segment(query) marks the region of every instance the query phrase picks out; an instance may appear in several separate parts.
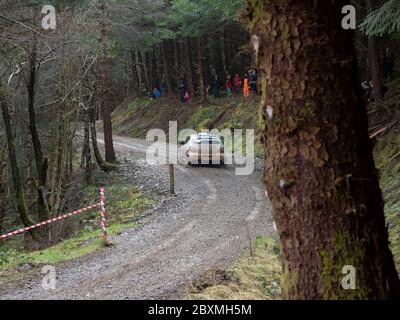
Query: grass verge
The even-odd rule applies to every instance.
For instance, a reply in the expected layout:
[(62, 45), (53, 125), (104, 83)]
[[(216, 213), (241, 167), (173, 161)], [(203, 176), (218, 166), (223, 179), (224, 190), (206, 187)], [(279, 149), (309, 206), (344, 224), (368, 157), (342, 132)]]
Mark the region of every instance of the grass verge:
[[(98, 250), (103, 247), (103, 242), (101, 238), (100, 222), (98, 209), (72, 218), (59, 223), (64, 223), (63, 227), (70, 236), (62, 240), (55, 245), (44, 249), (35, 251), (27, 251), (23, 249), (24, 235), (18, 235), (3, 244), (0, 248), (0, 285), (16, 280), (20, 277), (25, 275), (43, 265), (50, 264), (55, 264), (78, 258)], [(98, 190), (97, 185), (107, 185), (106, 191), (107, 195), (106, 200), (108, 220), (108, 234), (111, 236), (121, 233), (125, 229), (138, 227), (140, 225), (135, 222), (136, 218), (148, 207), (154, 203), (154, 200), (149, 198), (145, 195), (134, 185), (127, 178), (96, 171), (94, 185), (86, 187), (84, 191), (85, 196), (80, 203), (81, 207), (98, 202)]]
[(252, 242), (252, 250), (246, 250), (235, 264), (230, 268), (226, 270), (214, 270), (208, 272), (190, 286), (186, 299), (193, 300), (274, 300), (279, 299), (280, 293), (280, 286), (281, 268), (279, 254), (279, 247), (276, 241), (269, 237), (259, 237)]

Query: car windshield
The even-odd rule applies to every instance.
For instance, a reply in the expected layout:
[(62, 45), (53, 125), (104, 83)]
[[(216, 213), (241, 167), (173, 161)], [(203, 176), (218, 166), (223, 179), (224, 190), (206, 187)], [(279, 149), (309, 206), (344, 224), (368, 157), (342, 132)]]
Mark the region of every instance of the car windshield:
[(221, 144), (221, 143), (220, 139), (216, 136), (208, 135), (198, 135), (200, 136), (196, 136), (194, 140), (194, 143), (201, 144)]

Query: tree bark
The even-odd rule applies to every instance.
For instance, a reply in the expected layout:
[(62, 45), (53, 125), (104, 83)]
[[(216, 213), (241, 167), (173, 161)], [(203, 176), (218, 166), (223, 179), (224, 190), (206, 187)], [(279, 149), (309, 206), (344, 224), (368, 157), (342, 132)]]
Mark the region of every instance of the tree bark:
[(107, 162), (114, 163), (116, 162), (116, 157), (113, 144), (112, 128), (111, 115), (112, 111), (111, 100), (111, 86), (108, 67), (107, 43), (107, 39), (105, 17), (105, 5), (103, 1), (102, 1), (99, 7), (100, 11), (100, 36), (99, 41), (100, 47), (99, 70), (100, 92), (100, 109), (103, 121), (103, 125), (105, 146), (105, 158)]
[[(259, 63), (262, 80), (262, 128), (266, 157), (265, 182), (280, 237), (284, 273), (282, 286), (284, 298), (293, 299), (389, 299), (400, 298), (400, 283), (389, 247), (381, 193), (372, 153), (372, 147), (368, 136), (367, 113), (360, 97), (359, 84), (356, 75), (352, 33), (341, 28), (341, 8), (347, 4), (345, 0), (327, 1), (248, 1), (245, 17), (252, 33), (260, 38)], [(344, 277), (342, 270), (347, 265), (354, 266), (356, 273), (356, 289), (346, 291), (341, 284)]]

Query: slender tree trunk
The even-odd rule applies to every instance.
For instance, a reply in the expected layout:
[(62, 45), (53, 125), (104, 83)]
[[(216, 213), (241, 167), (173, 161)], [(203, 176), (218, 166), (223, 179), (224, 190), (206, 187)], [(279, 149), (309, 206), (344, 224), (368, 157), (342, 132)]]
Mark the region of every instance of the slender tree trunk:
[(100, 44), (99, 72), (100, 90), (100, 109), (103, 121), (104, 136), (105, 146), (105, 158), (107, 162), (112, 163), (116, 163), (116, 157), (113, 144), (113, 138), (111, 116), (112, 111), (111, 100), (111, 85), (110, 81), (109, 70), (107, 50), (107, 42), (105, 18), (105, 5), (103, 1), (100, 6), (99, 5), (101, 18), (100, 23), (100, 36), (99, 40)]
[(81, 162), (80, 167), (83, 168), (85, 167), (86, 156), (89, 151), (90, 153), (90, 130), (88, 112), (87, 108), (83, 108), (82, 113), (83, 111), (83, 121), (84, 131), (83, 144), (81, 156)]
[(62, 172), (63, 160), (65, 152), (65, 133), (64, 122), (60, 111), (58, 118), (57, 143), (57, 149), (54, 173), (52, 181), (52, 186), (51, 207), (54, 215), (56, 216), (58, 215), (60, 199), (61, 199), (62, 181)]
[(154, 73), (153, 71), (154, 69), (152, 55), (153, 55), (152, 51), (150, 51), (146, 53), (147, 66), (147, 70), (149, 82), (149, 84), (148, 89), (151, 93), (154, 88), (155, 81), (154, 78)]
[[(25, 194), (22, 183), (18, 162), (16, 150), (15, 139), (13, 132), (11, 121), (10, 111), (9, 107), (5, 93), (0, 84), (0, 104), (2, 112), (5, 128), (7, 140), (8, 149), (8, 153), (12, 178), (14, 192), (15, 198), (17, 202), (17, 210), (20, 218), (25, 227), (29, 226), (34, 224), (34, 221), (29, 217), (26, 203)], [(31, 235), (34, 236), (34, 234), (31, 230)]]
[(133, 95), (134, 97), (138, 97), (139, 95), (139, 90), (140, 92), (139, 86), (138, 71), (136, 61), (136, 52), (133, 48), (130, 52), (131, 63), (131, 67), (132, 83)]
[[(37, 79), (37, 40), (35, 35), (32, 42), (32, 49), (30, 53), (29, 66), (29, 73), (27, 85), (28, 95), (28, 105), (29, 125), (32, 141), (34, 153), (37, 175), (38, 175), (37, 198), (37, 209), (40, 222), (49, 219), (49, 209), (46, 197), (45, 188), (46, 190), (47, 179), (48, 159), (43, 157), (42, 147), (37, 128), (37, 125), (35, 109), (35, 99)], [(45, 227), (41, 229), (45, 232), (49, 229)]]
[[(285, 299), (387, 299), (400, 298), (400, 284), (388, 243), (388, 234), (385, 224), (382, 198), (368, 134), (366, 109), (360, 98), (356, 75), (352, 33), (341, 29), (341, 8), (347, 4), (345, 0), (327, 1), (255, 1), (247, 0), (247, 16), (252, 34), (260, 37), (259, 60), (263, 93), (262, 104), (263, 124), (262, 129), (266, 155), (265, 183), (267, 188), (280, 238), (284, 273), (282, 286)], [(354, 266), (356, 285), (355, 290), (345, 290), (342, 284), (345, 266)]]
[(163, 67), (164, 78), (166, 82), (167, 87), (167, 91), (170, 92), (172, 91), (171, 69), (169, 64), (169, 60), (166, 55), (166, 52), (168, 52), (166, 45), (167, 44), (165, 41), (160, 44), (160, 52), (162, 57)]
[[(383, 97), (382, 85), (380, 65), (379, 49), (377, 37), (372, 36), (368, 38), (368, 51), (371, 76), (373, 83), (373, 90), (375, 101), (380, 101)], [(366, 0), (368, 11), (370, 14), (375, 8), (375, 0)]]
[(228, 69), (227, 64), (227, 59), (225, 43), (225, 33), (221, 33), (223, 34), (219, 37), (220, 47), (221, 57), (223, 69), (223, 74), (226, 74)]
[(114, 169), (113, 165), (106, 162), (103, 158), (99, 150), (97, 142), (96, 120), (96, 110), (95, 103), (94, 101), (89, 104), (89, 110), (90, 128), (91, 138), (93, 150), (94, 155), (97, 163), (102, 171), (106, 172), (110, 172)]
[[(6, 179), (7, 178), (6, 169), (7, 165), (6, 164), (6, 158), (7, 149), (6, 145), (5, 145), (0, 152), (0, 235), (3, 234), (4, 230), (3, 229), (5, 217), (6, 203), (7, 186)], [(0, 247), (2, 244), (2, 240), (0, 240)]]
[(198, 59), (198, 72), (200, 87), (200, 94), (201, 102), (203, 102), (203, 103), (207, 101), (207, 95), (205, 82), (204, 75), (204, 58), (203, 45), (203, 41), (201, 37), (197, 38)]
[(139, 51), (137, 50), (135, 50), (135, 63), (137, 72), (138, 82), (138, 86), (137, 84), (138, 91), (137, 93), (139, 97), (143, 96), (143, 89), (145, 86), (145, 84), (143, 82), (142, 69), (140, 59)]
[(154, 82), (153, 83), (153, 87), (155, 88), (159, 88), (159, 86), (161, 78), (161, 74), (162, 72), (160, 68), (160, 64), (159, 63), (160, 59), (157, 58), (159, 57), (157, 47), (156, 45), (151, 52), (151, 57), (153, 69), (152, 68)]
[[(89, 110), (86, 106), (83, 111), (84, 133), (84, 137), (83, 148), (81, 158), (81, 167), (86, 169), (85, 170), (85, 179), (87, 183), (90, 183), (92, 174), (91, 171), (91, 158), (90, 137), (90, 123)], [(89, 103), (92, 102), (90, 98)]]
[(223, 41), (225, 57), (226, 68), (226, 72), (230, 72), (232, 55), (231, 54), (230, 46), (229, 35), (230, 33), (228, 28), (227, 27), (224, 31), (223, 36)]
[(141, 63), (143, 71), (143, 74), (145, 82), (145, 87), (146, 91), (150, 91), (151, 85), (150, 80), (150, 76), (148, 70), (147, 55), (145, 52), (141, 51)]
[(195, 89), (194, 78), (192, 68), (192, 60), (191, 51), (190, 38), (186, 37), (184, 46), (185, 48), (185, 64), (187, 83), (189, 89), (192, 95), (195, 96), (196, 94)]
[(180, 58), (179, 55), (179, 47), (176, 39), (173, 40), (174, 59), (174, 71), (175, 89), (178, 87), (180, 78), (181, 78)]

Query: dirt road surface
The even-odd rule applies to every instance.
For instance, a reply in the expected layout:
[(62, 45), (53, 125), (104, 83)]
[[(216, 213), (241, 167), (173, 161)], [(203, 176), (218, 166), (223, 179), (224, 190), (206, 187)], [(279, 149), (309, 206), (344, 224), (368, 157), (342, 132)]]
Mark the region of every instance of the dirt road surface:
[[(257, 235), (273, 235), (273, 223), (268, 203), (258, 173), (248, 176), (235, 176), (235, 167), (186, 167), (177, 165), (176, 170), (176, 191), (181, 200), (178, 205), (170, 201), (151, 212), (148, 223), (139, 228), (126, 230), (121, 234), (113, 237), (113, 247), (103, 249), (78, 259), (56, 265), (57, 281), (55, 290), (44, 290), (41, 284), (43, 277), (39, 272), (36, 278), (0, 293), (0, 299), (180, 299), (185, 293), (185, 287), (207, 270), (226, 267), (233, 263)], [(144, 153), (149, 143), (143, 140), (115, 136), (115, 148), (119, 156), (128, 157), (133, 156), (145, 158)], [(166, 168), (154, 165), (154, 170), (166, 172)]]

